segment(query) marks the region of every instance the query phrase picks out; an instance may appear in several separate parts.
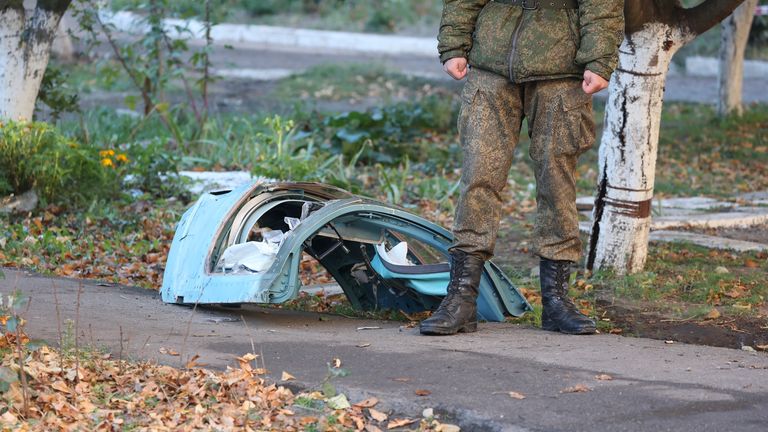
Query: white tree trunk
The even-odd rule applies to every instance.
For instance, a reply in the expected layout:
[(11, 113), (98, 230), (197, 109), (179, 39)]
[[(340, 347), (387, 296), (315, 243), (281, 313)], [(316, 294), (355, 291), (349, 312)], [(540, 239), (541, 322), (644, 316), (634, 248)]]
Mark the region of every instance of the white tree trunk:
[(693, 39), (692, 35), (683, 34), (681, 30), (659, 23), (652, 23), (626, 37), (619, 51), (619, 64), (611, 79), (605, 117), (605, 125), (599, 150), (599, 188), (593, 213), (593, 223), (587, 267), (591, 269), (611, 268), (620, 274), (639, 271), (643, 268), (646, 259), (653, 193), (660, 121), (666, 76), (672, 56), (683, 45)]
[(44, 73), (48, 63), (51, 44), (55, 37), (61, 14), (52, 11), (39, 8), (23, 11), (12, 7), (0, 11), (0, 119), (30, 120), (33, 114), (36, 99)]
[(719, 89), (718, 108), (718, 113), (721, 117), (734, 112), (740, 115), (742, 111), (742, 94), (744, 53), (758, 0), (747, 0), (722, 22), (722, 36), (719, 56), (720, 60), (718, 82)]

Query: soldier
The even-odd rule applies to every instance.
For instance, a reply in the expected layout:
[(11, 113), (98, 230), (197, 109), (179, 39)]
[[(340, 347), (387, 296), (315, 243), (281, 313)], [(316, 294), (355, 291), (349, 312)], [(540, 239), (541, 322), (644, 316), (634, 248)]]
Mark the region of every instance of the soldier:
[(579, 259), (582, 247), (579, 236), (576, 203), (575, 170), (578, 156), (592, 146), (595, 138), (592, 110), (592, 94), (605, 88), (617, 62), (618, 47), (623, 38), (623, 0), (445, 0), (438, 40), (438, 50), (446, 72), (456, 80), (468, 77), (462, 92), (458, 128), (464, 156), (459, 200), (453, 229), (455, 240), (450, 249), (451, 277), (447, 295), (433, 315), (420, 324), (421, 334), (438, 335), (477, 331), (476, 304), (479, 283), (484, 264), (493, 254), (502, 205), (501, 197), (520, 132), (523, 119), (527, 119), (537, 187), (537, 211), (534, 234), (535, 253), (540, 257), (540, 277), (543, 307), (541, 328), (571, 334), (590, 334), (595, 332), (595, 322), (580, 313), (567, 295), (571, 264)]

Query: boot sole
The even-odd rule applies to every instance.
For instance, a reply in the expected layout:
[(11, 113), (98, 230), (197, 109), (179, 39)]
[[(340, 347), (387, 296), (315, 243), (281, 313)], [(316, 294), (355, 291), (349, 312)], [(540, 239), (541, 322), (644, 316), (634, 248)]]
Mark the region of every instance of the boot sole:
[(423, 335), (451, 335), (459, 333), (472, 333), (477, 331), (477, 322), (471, 322), (457, 328), (453, 328), (421, 326), (420, 329), (420, 333)]
[(542, 330), (548, 331), (559, 332), (564, 334), (575, 335), (587, 335), (596, 333), (596, 328), (592, 327), (585, 328), (573, 330), (571, 331), (562, 329), (555, 325), (548, 325), (546, 326), (542, 325)]

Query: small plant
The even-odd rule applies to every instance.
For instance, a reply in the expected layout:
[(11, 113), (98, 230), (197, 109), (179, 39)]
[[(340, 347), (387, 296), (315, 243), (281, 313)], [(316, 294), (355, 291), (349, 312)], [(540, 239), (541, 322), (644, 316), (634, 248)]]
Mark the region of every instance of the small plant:
[(23, 401), (23, 413), (28, 416), (29, 410), (29, 386), (27, 380), (27, 374), (24, 368), (24, 360), (25, 344), (30, 340), (22, 330), (25, 322), (21, 316), (26, 311), (29, 304), (30, 298), (18, 291), (3, 298), (0, 294), (0, 325), (2, 325), (2, 333), (0, 341), (0, 348), (11, 348), (18, 362), (18, 373), (6, 367), (0, 368), (0, 390), (6, 391), (14, 383), (20, 381)]
[(99, 154), (99, 149), (82, 145), (64, 136), (48, 124), (32, 122), (6, 122), (0, 129), (0, 195), (19, 194), (34, 189), (45, 202), (78, 204), (91, 201), (95, 197), (112, 195), (118, 188), (115, 184), (114, 168), (119, 165), (119, 161), (113, 161), (109, 166)]
[(69, 77), (60, 68), (53, 64), (49, 64), (45, 71), (38, 96), (36, 108), (39, 112), (41, 103), (48, 107), (50, 111), (50, 115), (53, 120), (58, 120), (63, 113), (80, 112), (78, 92), (69, 84)]

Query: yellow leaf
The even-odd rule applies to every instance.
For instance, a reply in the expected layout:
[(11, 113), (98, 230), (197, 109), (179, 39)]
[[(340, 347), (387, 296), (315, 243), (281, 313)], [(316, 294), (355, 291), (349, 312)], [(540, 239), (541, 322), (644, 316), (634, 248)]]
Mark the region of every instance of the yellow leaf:
[(353, 404), (355, 406), (361, 408), (370, 408), (374, 406), (379, 402), (377, 398), (373, 397), (364, 400), (360, 402)]
[(387, 420), (388, 416), (384, 413), (374, 409), (373, 408), (369, 408), (368, 410), (370, 417), (379, 422), (383, 422)]
[(393, 429), (405, 426), (416, 422), (416, 420), (408, 419), (397, 419), (390, 421), (387, 426), (387, 429)]
[(591, 391), (591, 389), (585, 385), (583, 384), (577, 384), (577, 385), (565, 388), (559, 393), (582, 393)]
[(289, 373), (285, 371), (283, 371), (281, 376), (281, 380), (284, 381), (294, 380), (295, 378), (295, 376), (294, 376)]
[(705, 319), (712, 320), (719, 318), (721, 315), (721, 313), (715, 308), (714, 308), (706, 315)]
[(250, 353), (248, 353), (241, 357), (237, 357), (237, 360), (241, 362), (246, 362), (246, 363), (256, 359), (258, 356), (254, 354)]

